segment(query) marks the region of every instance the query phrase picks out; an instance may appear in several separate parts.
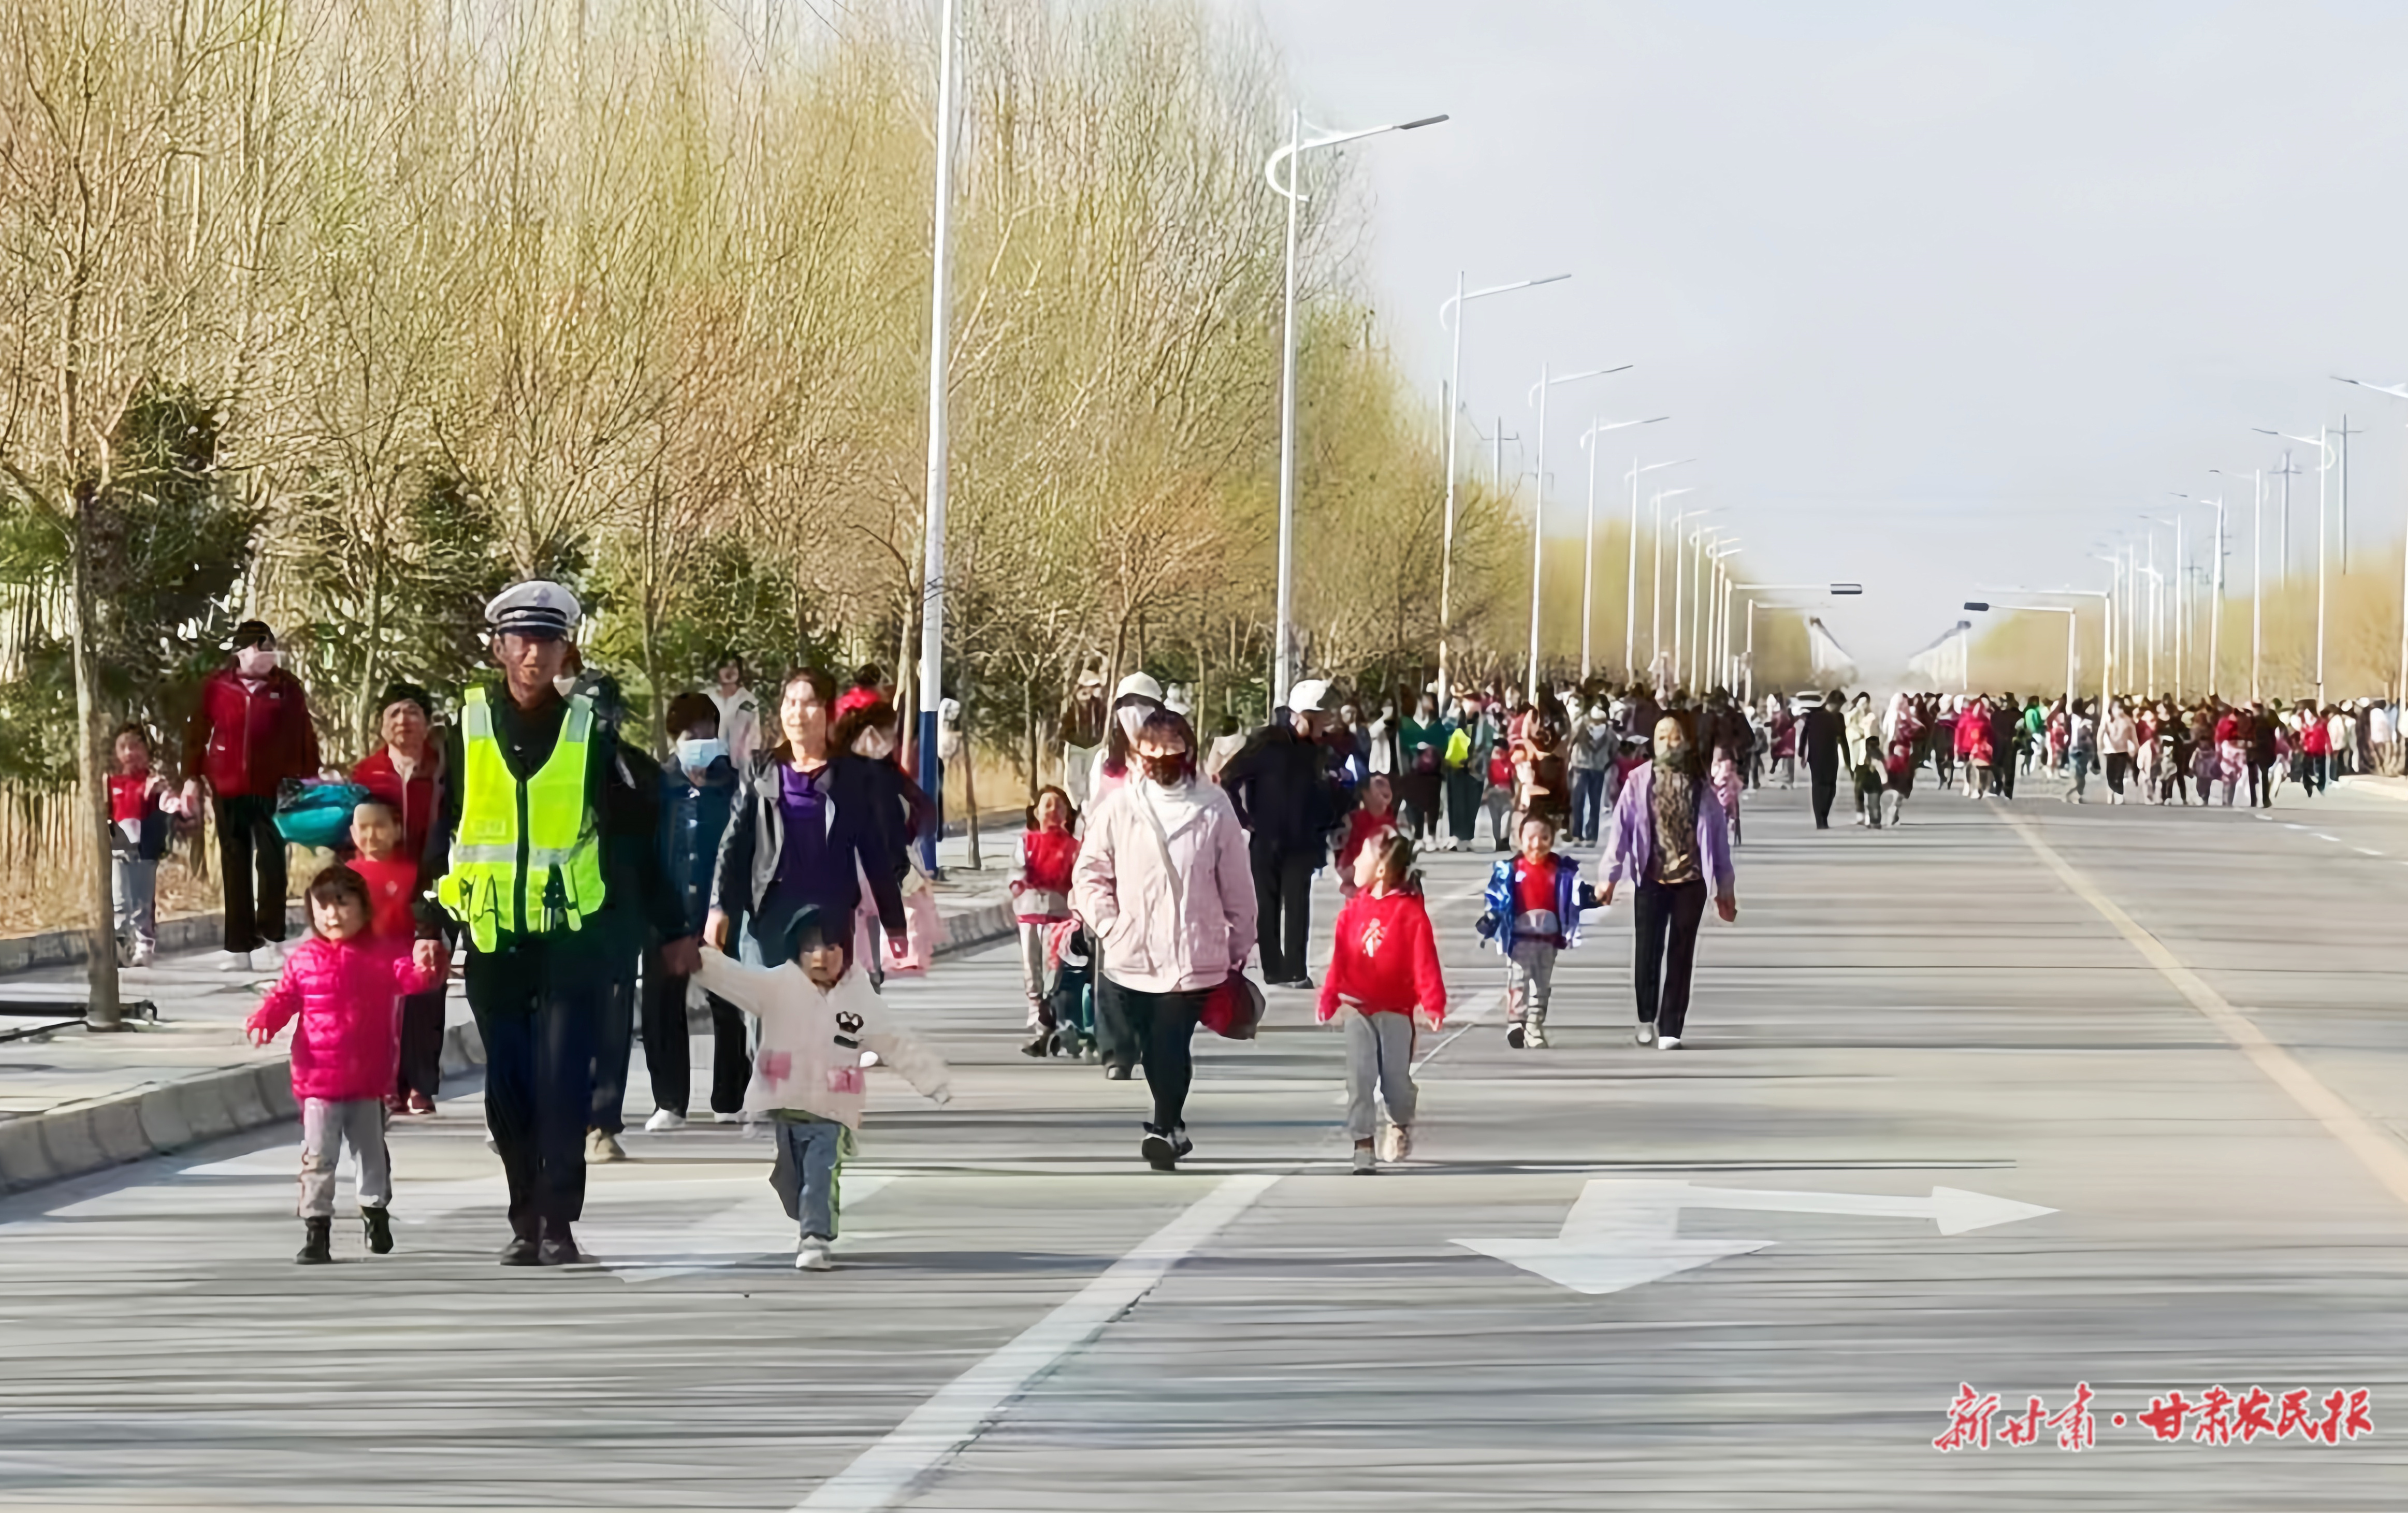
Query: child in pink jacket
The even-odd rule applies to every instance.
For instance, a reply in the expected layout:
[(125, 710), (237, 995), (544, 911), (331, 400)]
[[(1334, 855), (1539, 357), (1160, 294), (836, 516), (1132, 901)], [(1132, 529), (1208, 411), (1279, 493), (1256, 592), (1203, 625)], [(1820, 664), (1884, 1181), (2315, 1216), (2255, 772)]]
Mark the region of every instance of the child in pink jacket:
[(294, 1259), (301, 1263), (327, 1263), (337, 1169), (342, 1145), (350, 1143), (359, 1163), (358, 1195), (368, 1249), (381, 1255), (394, 1249), (387, 1206), (392, 1193), (383, 1103), (397, 1076), (401, 998), (441, 981), (441, 973), (421, 973), (408, 954), (409, 943), (371, 936), (369, 889), (357, 872), (338, 864), (321, 871), (307, 890), (314, 934), (286, 957), (280, 978), (246, 1023), (251, 1043), (264, 1046), (298, 1016), (291, 1060), (293, 1090), (301, 1108), (304, 1136), (299, 1212), (305, 1222), (305, 1244)]

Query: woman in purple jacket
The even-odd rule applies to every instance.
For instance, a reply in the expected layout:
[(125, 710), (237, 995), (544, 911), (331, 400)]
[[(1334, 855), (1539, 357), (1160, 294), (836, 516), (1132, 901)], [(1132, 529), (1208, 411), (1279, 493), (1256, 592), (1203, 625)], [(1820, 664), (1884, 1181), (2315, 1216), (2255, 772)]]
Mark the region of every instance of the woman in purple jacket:
[(1668, 1050), (1678, 1049), (1685, 1021), (1697, 937), (1711, 883), (1718, 916), (1727, 923), (1737, 919), (1734, 875), (1725, 813), (1700, 770), (1684, 725), (1668, 716), (1655, 725), (1653, 762), (1631, 771), (1616, 805), (1605, 863), (1605, 900), (1609, 905), (1620, 881), (1634, 881), (1636, 946), (1633, 974), (1637, 998), (1638, 1041)]

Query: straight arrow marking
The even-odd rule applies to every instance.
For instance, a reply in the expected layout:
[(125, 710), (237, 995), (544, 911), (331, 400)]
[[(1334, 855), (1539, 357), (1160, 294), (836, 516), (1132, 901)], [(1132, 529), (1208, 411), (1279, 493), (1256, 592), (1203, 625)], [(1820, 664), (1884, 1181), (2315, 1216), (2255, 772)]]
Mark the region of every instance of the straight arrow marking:
[(1454, 1243), (1532, 1272), (1574, 1291), (1593, 1295), (1620, 1291), (1727, 1257), (1769, 1248), (1774, 1240), (1681, 1237), (1677, 1216), (1683, 1207), (1841, 1214), (1882, 1218), (1929, 1219), (1944, 1235), (2041, 1216), (2057, 1210), (1963, 1190), (1935, 1187), (1928, 1197), (1692, 1187), (1687, 1181), (1598, 1179), (1587, 1182), (1555, 1238), (1457, 1239)]

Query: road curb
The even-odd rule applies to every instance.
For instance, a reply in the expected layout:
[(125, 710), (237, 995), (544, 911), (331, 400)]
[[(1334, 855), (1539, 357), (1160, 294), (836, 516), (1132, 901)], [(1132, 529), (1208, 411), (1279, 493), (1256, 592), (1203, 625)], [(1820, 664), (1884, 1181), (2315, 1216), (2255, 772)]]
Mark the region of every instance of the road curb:
[[(298, 1108), (291, 1092), (289, 1061), (278, 1060), (224, 1067), (170, 1082), (148, 1084), (115, 1096), (0, 1121), (0, 1194), (12, 1193), (180, 1149), (206, 1141), (297, 1118)], [(1015, 922), (1008, 900), (946, 916), (947, 940), (935, 950), (941, 957), (988, 945), (1011, 935)], [(473, 1021), (447, 1026), (440, 1058), (445, 1075), (463, 1074), (484, 1064), (484, 1047)]]

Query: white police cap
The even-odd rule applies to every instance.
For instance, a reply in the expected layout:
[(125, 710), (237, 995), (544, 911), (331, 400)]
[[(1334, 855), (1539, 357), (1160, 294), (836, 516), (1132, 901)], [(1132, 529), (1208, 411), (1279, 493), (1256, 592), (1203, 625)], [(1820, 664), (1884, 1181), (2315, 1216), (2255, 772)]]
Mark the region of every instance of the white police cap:
[(512, 634), (539, 637), (562, 638), (573, 631), (581, 619), (581, 608), (574, 593), (560, 584), (544, 580), (529, 580), (513, 586), (493, 599), (486, 607), (486, 621), (494, 635)]

